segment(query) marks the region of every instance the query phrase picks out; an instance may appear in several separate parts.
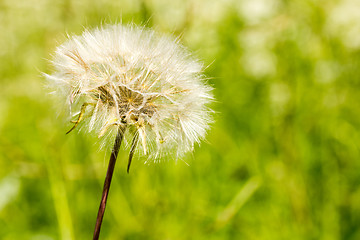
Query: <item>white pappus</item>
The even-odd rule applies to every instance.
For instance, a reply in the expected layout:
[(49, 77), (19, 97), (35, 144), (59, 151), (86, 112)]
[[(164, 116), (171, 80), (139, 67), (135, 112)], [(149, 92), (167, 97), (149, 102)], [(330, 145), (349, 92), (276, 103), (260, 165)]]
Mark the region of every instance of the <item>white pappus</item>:
[(54, 68), (53, 74), (45, 74), (56, 95), (62, 96), (69, 107), (70, 114), (73, 119), (74, 125), (69, 132), (79, 125), (101, 136), (114, 136), (113, 132), (119, 129), (122, 133), (122, 138), (131, 145), (130, 162), (136, 146), (139, 154), (148, 156), (148, 160), (158, 161), (168, 155), (172, 155), (176, 160), (185, 153), (192, 150), (195, 143), (199, 143), (204, 137), (211, 121), (212, 112), (207, 105), (213, 100), (212, 89), (207, 83), (202, 71), (203, 67), (178, 40), (157, 33), (152, 30), (132, 25), (123, 25), (119, 24), (106, 26), (92, 30), (86, 30), (82, 35), (69, 37), (67, 41), (57, 48), (52, 61)]

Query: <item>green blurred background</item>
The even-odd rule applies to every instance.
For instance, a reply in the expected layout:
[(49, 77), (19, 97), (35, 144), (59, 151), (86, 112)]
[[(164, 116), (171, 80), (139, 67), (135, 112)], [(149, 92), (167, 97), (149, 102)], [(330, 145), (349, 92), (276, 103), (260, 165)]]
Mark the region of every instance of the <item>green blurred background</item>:
[(0, 192), (0, 239), (62, 240), (91, 239), (110, 152), (99, 150), (96, 137), (73, 133), (64, 135), (71, 126), (57, 110), (46, 89), (41, 72), (51, 72), (51, 67), (48, 61), (57, 46), (66, 40), (66, 34), (79, 34), (85, 29), (108, 23), (134, 23), (148, 26), (162, 32), (174, 34), (208, 66), (205, 71), (215, 89), (214, 93), (217, 100), (212, 106), (216, 111), (215, 121), (206, 141), (184, 160), (189, 166), (182, 162), (167, 161), (161, 164), (145, 165), (135, 157), (130, 174), (126, 174), (126, 159), (128, 151), (122, 150), (117, 163), (100, 239), (159, 239), (163, 240), (204, 239), (360, 239), (360, 95), (360, 2), (356, 0), (184, 0), (119, 0), (64, 1), (56, 0), (0, 0)]

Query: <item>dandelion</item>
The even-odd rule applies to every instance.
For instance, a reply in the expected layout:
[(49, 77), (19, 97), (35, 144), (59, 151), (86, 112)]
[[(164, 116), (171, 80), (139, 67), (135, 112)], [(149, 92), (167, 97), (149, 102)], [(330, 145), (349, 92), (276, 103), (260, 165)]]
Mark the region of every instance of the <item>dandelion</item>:
[(112, 137), (117, 131), (104, 186), (104, 190), (97, 221), (94, 239), (98, 238), (108, 192), (116, 160), (121, 143), (124, 140), (130, 148), (127, 171), (129, 172), (130, 165), (135, 152), (146, 157), (147, 161), (158, 161), (165, 158), (179, 159), (187, 152), (192, 151), (195, 143), (199, 143), (205, 136), (211, 117), (211, 111), (207, 105), (212, 100), (211, 88), (206, 83), (202, 71), (203, 66), (176, 40), (166, 36), (157, 35), (154, 31), (136, 26), (112, 25), (90, 31), (86, 31), (80, 36), (74, 36), (57, 48), (53, 61), (54, 71), (51, 75), (46, 75), (56, 95), (62, 96), (67, 105), (74, 124), (68, 133), (77, 128), (82, 128), (101, 137)]

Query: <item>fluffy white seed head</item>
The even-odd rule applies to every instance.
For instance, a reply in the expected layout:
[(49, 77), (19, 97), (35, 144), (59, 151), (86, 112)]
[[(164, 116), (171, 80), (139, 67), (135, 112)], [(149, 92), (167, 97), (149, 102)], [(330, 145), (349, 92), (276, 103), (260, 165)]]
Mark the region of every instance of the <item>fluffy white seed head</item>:
[(69, 107), (70, 116), (81, 125), (90, 131), (94, 131), (100, 136), (113, 136), (113, 130), (121, 127), (126, 130), (124, 138), (128, 143), (135, 135), (139, 139), (138, 152), (145, 154), (151, 159), (156, 161), (169, 154), (175, 154), (176, 158), (193, 149), (194, 144), (204, 138), (209, 125), (211, 112), (207, 105), (212, 100), (211, 87), (206, 85), (202, 70), (202, 65), (190, 55), (188, 51), (175, 40), (169, 37), (157, 35), (154, 31), (134, 26), (112, 25), (85, 32), (80, 36), (70, 37), (68, 41), (58, 47), (53, 59), (54, 71), (51, 75), (46, 75), (56, 94), (62, 96)]

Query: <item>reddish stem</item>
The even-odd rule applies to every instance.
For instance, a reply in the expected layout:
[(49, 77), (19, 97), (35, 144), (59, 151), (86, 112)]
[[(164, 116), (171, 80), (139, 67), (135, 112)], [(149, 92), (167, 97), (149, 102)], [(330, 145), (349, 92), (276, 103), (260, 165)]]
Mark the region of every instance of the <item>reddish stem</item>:
[(107, 200), (108, 195), (112, 178), (116, 161), (120, 147), (123, 138), (124, 128), (119, 127), (118, 131), (112, 151), (105, 179), (102, 196), (98, 212), (93, 238), (93, 240), (98, 240), (99, 238), (100, 231)]

